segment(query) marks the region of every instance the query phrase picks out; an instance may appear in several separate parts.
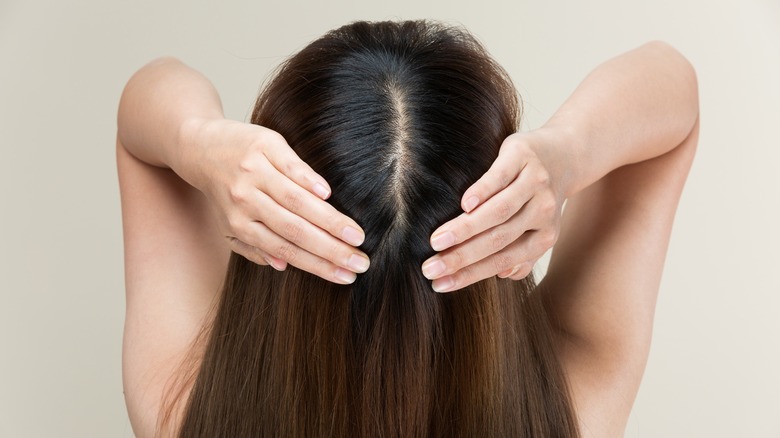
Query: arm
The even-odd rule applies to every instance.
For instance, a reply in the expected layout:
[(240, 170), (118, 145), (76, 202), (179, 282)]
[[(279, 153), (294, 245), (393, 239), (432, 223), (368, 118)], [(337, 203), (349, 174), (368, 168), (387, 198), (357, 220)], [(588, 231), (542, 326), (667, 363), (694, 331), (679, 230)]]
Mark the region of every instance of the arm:
[[(637, 391), (649, 350), (656, 299), (675, 212), (695, 151), (698, 138), (698, 98), (696, 74), (686, 59), (668, 45), (654, 41), (606, 62), (592, 72), (542, 129), (512, 135), (504, 142), (498, 159), (484, 177), (467, 190), (463, 197), (465, 213), (434, 232), (433, 239), (450, 231), (455, 245), (434, 257), (451, 266), (446, 273), (457, 288), (497, 273), (518, 279), (528, 274), (536, 260), (555, 243), (548, 272), (537, 288), (545, 296), (551, 319), (557, 330), (562, 362), (570, 381), (583, 436), (621, 436)], [(467, 260), (471, 253), (485, 259)], [(467, 203), (477, 197), (477, 208)], [(447, 277), (435, 277), (434, 286)]]
[(562, 363), (569, 376), (583, 436), (622, 436), (634, 400), (638, 391), (649, 353), (656, 302), (676, 209), (697, 147), (699, 123), (697, 80), (692, 66), (677, 52), (665, 44), (651, 43), (606, 63), (588, 77), (543, 129), (560, 132), (560, 140), (549, 140), (547, 148), (538, 148), (554, 179), (562, 181), (562, 189), (569, 198), (562, 216), (559, 240), (553, 250), (547, 274), (538, 287), (546, 296), (551, 319), (559, 328)]
[[(312, 256), (306, 249), (285, 243), (262, 247), (271, 241), (247, 225), (266, 218), (249, 209), (253, 202), (239, 203), (241, 190), (267, 200), (280, 196), (279, 187), (310, 201), (299, 204), (310, 209), (298, 215), (276, 204), (267, 210), (276, 217), (288, 216), (287, 223), (300, 224), (305, 217), (318, 217), (304, 224), (315, 229), (318, 239), (331, 238), (339, 244), (331, 257), (341, 266), (348, 254), (361, 253), (328, 233), (336, 226), (358, 226), (342, 215), (333, 216), (332, 207), (303, 188), (313, 189), (307, 178), (324, 184), (321, 178), (301, 165), (280, 136), (259, 126), (225, 120), (215, 90), (203, 76), (173, 59), (162, 59), (145, 66), (130, 79), (122, 96), (118, 115), (117, 162), (122, 208), (126, 297), (126, 313), (123, 344), (123, 384), (129, 417), (137, 436), (153, 436), (166, 382), (171, 382), (209, 316), (209, 310), (218, 298), (231, 250), (259, 263), (273, 263), (281, 270), (288, 260), (279, 260), (274, 257), (297, 255), (293, 265), (311, 267)], [(334, 263), (315, 263), (317, 275), (343, 282), (336, 277)], [(323, 220), (334, 222), (327, 232), (315, 225)], [(284, 223), (269, 221), (267, 228), (285, 229)], [(238, 236), (255, 246), (250, 247), (225, 236)], [(267, 166), (275, 162), (287, 171), (283, 173)], [(269, 182), (277, 185), (275, 190), (260, 191)], [(230, 224), (246, 225), (243, 235)], [(265, 169), (262, 173), (242, 170)]]
[(657, 157), (672, 150), (690, 135), (698, 119), (698, 89), (696, 75), (690, 63), (672, 47), (662, 42), (651, 42), (606, 62), (593, 71), (580, 85), (542, 129), (565, 139), (555, 152), (551, 146), (557, 142), (544, 142), (548, 147), (537, 148), (537, 152), (549, 166), (555, 180), (559, 180), (565, 197), (570, 197), (619, 167)]
[(220, 98), (211, 83), (197, 71), (191, 69), (173, 58), (160, 58), (151, 62), (134, 74), (125, 87), (120, 103), (118, 117), (118, 137), (123, 145), (133, 156), (150, 165), (175, 170), (180, 177), (195, 188), (202, 187), (203, 182), (190, 172), (192, 163), (184, 163), (182, 159), (194, 154), (196, 145), (182, 141), (184, 128), (187, 121), (224, 118)]
[(354, 282), (355, 272), (364, 272), (368, 266), (368, 257), (350, 245), (361, 245), (364, 233), (358, 225), (323, 200), (331, 194), (327, 182), (298, 157), (279, 134), (259, 126), (224, 119), (219, 98), (211, 83), (201, 74), (172, 58), (163, 58), (149, 64), (137, 72), (127, 84), (120, 103), (118, 134), (119, 141), (131, 155), (148, 164), (171, 169), (187, 183), (205, 194), (218, 213), (220, 228), (232, 250), (260, 264), (268, 264), (283, 270), (288, 262), (333, 282), (346, 283)]
[(562, 364), (568, 375), (582, 430), (584, 436), (622, 436), (645, 369), (651, 343), (655, 307), (676, 210), (695, 152), (698, 139), (698, 121), (690, 134), (677, 146), (663, 155), (614, 170), (570, 198), (563, 213), (559, 239), (553, 250), (547, 274), (538, 286), (539, 293), (544, 294), (551, 320), (557, 331)]
[(698, 96), (695, 72), (686, 59), (664, 42), (652, 42), (614, 58), (595, 69), (543, 127), (534, 131), (513, 134), (504, 141), (496, 161), (484, 176), (466, 191), (462, 198), (463, 214), (438, 228), (432, 235), (431, 246), (440, 253), (423, 263), (423, 273), (433, 281), (433, 289), (442, 292), (455, 290), (494, 275), (519, 279), (528, 274), (537, 260), (557, 242), (562, 206), (565, 200), (619, 167), (656, 157), (671, 150), (688, 136), (698, 118)]

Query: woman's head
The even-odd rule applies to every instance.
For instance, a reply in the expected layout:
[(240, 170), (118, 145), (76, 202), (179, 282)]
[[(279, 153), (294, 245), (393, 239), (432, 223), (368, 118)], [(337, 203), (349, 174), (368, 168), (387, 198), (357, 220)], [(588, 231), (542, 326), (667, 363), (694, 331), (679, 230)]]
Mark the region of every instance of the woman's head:
[(460, 213), (460, 196), (492, 165), (502, 141), (519, 127), (519, 103), (509, 77), (467, 31), (428, 21), (356, 22), (327, 33), (284, 63), (258, 99), (251, 121), (281, 133), (300, 157), (328, 181), (334, 192), (329, 202), (359, 223), (367, 235), (361, 249), (371, 257), (372, 266), (351, 285), (336, 285), (292, 267), (280, 273), (233, 254), (213, 324), (203, 335), (207, 342), (181, 429), (182, 436), (476, 436), (568, 436), (576, 434), (566, 388), (550, 339), (550, 330), (531, 276), (520, 282), (491, 278), (451, 294), (435, 294), (420, 269), (423, 261), (434, 254), (428, 239), (436, 228)]
[(430, 234), (440, 225), (462, 212), (459, 201), (464, 191), (489, 169), (503, 140), (517, 129), (519, 118), (518, 98), (509, 78), (473, 37), (463, 30), (431, 22), (411, 21), (404, 22), (354, 23), (329, 32), (287, 61), (259, 98), (251, 121), (281, 133), (299, 156), (325, 178), (334, 189), (330, 203), (363, 226), (367, 236), (361, 248), (371, 257), (372, 267), (352, 285), (338, 289), (351, 290), (359, 301), (384, 292), (409, 288), (423, 293), (432, 291), (421, 271), (421, 263), (434, 253), (429, 243)]
[(409, 21), (405, 22), (355, 23), (332, 31), (312, 43), (285, 63), (257, 102), (252, 122), (280, 132), (296, 152), (332, 185), (334, 194), (330, 201), (340, 210), (357, 221), (367, 232), (363, 248), (377, 267), (359, 279), (354, 289), (360, 290), (394, 266), (409, 270), (403, 275), (420, 277), (420, 264), (433, 253), (427, 241), (435, 228), (461, 212), (459, 205), (462, 193), (486, 171), (495, 158), (502, 140), (517, 129), (519, 120), (518, 100), (510, 79), (474, 38), (465, 31), (431, 22)]

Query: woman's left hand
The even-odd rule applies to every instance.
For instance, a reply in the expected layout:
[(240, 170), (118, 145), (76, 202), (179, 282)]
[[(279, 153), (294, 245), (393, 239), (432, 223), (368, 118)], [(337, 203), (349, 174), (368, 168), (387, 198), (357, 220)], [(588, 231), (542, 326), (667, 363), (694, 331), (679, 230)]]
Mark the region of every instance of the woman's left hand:
[(559, 234), (561, 212), (565, 197), (561, 178), (562, 160), (554, 156), (555, 148), (548, 133), (540, 130), (510, 135), (502, 144), (498, 157), (486, 174), (468, 189), (462, 198), (461, 205), (465, 213), (439, 227), (432, 235), (431, 246), (440, 253), (427, 260), (422, 267), (424, 275), (433, 281), (432, 286), (437, 293), (453, 291), (494, 275), (520, 280), (528, 275), (539, 258), (556, 243)]

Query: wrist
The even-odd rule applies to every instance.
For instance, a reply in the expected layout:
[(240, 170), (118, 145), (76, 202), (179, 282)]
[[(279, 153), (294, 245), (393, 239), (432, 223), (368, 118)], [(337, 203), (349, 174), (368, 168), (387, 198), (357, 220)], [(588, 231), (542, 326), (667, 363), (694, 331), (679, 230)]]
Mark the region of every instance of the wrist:
[(204, 153), (207, 151), (203, 141), (207, 124), (211, 119), (200, 117), (187, 117), (180, 123), (176, 139), (175, 156), (171, 168), (183, 179), (188, 183), (197, 189), (203, 192), (205, 188), (203, 185), (206, 180), (204, 173), (203, 164), (205, 161)]
[(580, 180), (579, 167), (581, 160), (582, 137), (577, 134), (575, 130), (567, 126), (546, 125), (528, 133), (532, 136), (531, 147), (544, 164), (548, 171), (554, 187), (562, 198), (569, 198), (580, 189), (578, 181)]

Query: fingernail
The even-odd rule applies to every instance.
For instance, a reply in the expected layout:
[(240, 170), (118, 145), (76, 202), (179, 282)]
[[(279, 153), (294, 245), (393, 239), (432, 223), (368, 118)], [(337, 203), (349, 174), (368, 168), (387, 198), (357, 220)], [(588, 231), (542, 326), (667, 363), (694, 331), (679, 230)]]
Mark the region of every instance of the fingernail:
[(360, 273), (364, 272), (369, 268), (370, 262), (368, 258), (356, 254), (352, 254), (349, 258), (348, 262), (348, 266), (354, 271)]
[(362, 244), (364, 240), (364, 236), (361, 232), (354, 228), (349, 226), (345, 226), (342, 232), (343, 239), (349, 243), (354, 246), (358, 246)]
[(278, 271), (284, 271), (286, 267), (285, 263), (283, 260), (272, 257), (270, 256), (266, 258), (266, 260), (272, 267)]
[(455, 237), (452, 232), (446, 231), (448, 232), (433, 237), (431, 243), (432, 248), (437, 251), (441, 251), (446, 249), (455, 244)]
[(479, 203), (479, 199), (475, 196), (471, 196), (471, 197), (467, 199), (464, 203), (464, 211), (469, 212), (475, 208)]
[(352, 284), (355, 280), (357, 275), (353, 272), (346, 270), (342, 268), (337, 268), (334, 275), (337, 279), (345, 284)]
[(433, 290), (437, 292), (447, 292), (451, 290), (454, 286), (454, 281), (452, 276), (447, 276), (433, 281), (432, 286)]
[(499, 274), (499, 278), (506, 278), (510, 277), (515, 274), (519, 270), (522, 265), (518, 265), (513, 268), (505, 271)]
[(318, 183), (314, 184), (313, 189), (315, 193), (316, 194), (323, 199), (325, 199), (330, 195), (330, 191), (322, 184), (321, 183)]
[(423, 264), (422, 271), (425, 277), (429, 279), (433, 279), (445, 272), (446, 268), (445, 264), (439, 259), (432, 259)]

